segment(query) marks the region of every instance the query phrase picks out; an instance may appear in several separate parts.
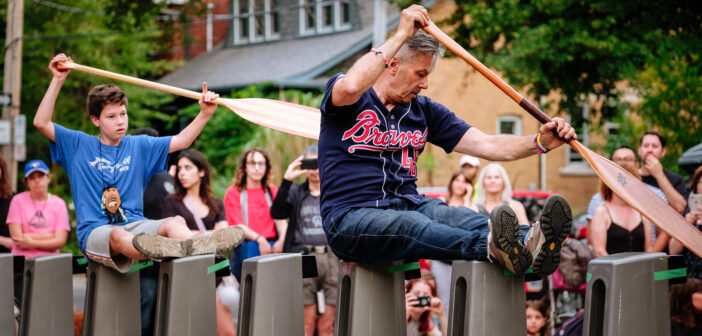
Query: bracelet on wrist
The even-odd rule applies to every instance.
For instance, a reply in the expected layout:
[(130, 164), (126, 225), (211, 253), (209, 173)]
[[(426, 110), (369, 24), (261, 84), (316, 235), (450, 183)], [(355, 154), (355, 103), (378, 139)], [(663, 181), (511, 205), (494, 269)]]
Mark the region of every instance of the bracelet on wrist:
[(380, 55), (383, 59), (384, 63), (384, 65), (387, 69), (389, 66), (389, 62), (385, 55), (381, 50), (374, 48), (373, 48), (369, 51), (376, 55)]
[(545, 154), (549, 152), (550, 150), (546, 148), (541, 144), (540, 139), (540, 134), (536, 134), (534, 138), (534, 142), (536, 149), (536, 153), (539, 154)]
[(259, 233), (254, 239), (253, 241), (255, 242), (259, 241), (257, 240), (262, 237)]

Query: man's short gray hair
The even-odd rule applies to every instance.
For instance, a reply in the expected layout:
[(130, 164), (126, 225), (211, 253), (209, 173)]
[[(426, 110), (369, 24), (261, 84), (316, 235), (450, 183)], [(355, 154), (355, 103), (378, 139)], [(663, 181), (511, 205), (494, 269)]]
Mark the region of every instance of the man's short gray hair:
[(418, 30), (416, 34), (408, 39), (399, 50), (396, 55), (400, 60), (402, 62), (406, 62), (419, 54), (425, 54), (432, 55), (432, 64), (434, 64), (437, 58), (444, 55), (444, 48), (438, 40), (431, 35), (422, 30)]

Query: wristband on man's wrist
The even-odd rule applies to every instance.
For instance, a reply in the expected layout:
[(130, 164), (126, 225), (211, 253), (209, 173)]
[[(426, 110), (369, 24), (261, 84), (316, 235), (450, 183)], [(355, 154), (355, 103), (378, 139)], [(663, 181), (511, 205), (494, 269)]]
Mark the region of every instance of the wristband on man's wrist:
[(539, 154), (545, 154), (549, 152), (550, 150), (546, 148), (541, 144), (540, 139), (540, 134), (537, 133), (534, 138), (534, 142), (536, 149), (536, 153)]

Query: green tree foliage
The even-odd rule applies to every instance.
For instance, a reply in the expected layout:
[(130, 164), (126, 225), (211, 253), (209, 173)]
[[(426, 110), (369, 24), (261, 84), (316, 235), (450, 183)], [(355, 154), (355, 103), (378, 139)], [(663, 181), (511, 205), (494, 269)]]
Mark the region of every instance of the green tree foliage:
[[(646, 126), (656, 127), (672, 139), (668, 165), (684, 149), (700, 141), (693, 136), (699, 128), (699, 119), (702, 114), (698, 101), (700, 76), (699, 55), (702, 50), (702, 7), (694, 0), (678, 1), (638, 0), (634, 1), (522, 0), (456, 0), (457, 9), (446, 23), (455, 28), (453, 35), (460, 44), (471, 47), (474, 54), (488, 65), (501, 71), (509, 82), (516, 86), (529, 88), (531, 95), (542, 96), (556, 91), (561, 95), (560, 108), (568, 112), (579, 111), (578, 105), (591, 93), (607, 103), (603, 105), (601, 120), (609, 120), (622, 110), (619, 106), (622, 82), (635, 89), (644, 102), (630, 108), (641, 113)], [(634, 142), (633, 134), (629, 134), (629, 142)]]

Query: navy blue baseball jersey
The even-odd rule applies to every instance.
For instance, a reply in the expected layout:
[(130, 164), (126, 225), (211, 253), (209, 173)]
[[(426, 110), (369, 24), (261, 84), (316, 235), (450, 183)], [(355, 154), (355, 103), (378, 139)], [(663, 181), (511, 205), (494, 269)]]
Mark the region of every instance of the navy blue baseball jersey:
[(346, 106), (333, 106), (331, 96), (334, 83), (345, 74), (337, 74), (328, 81), (321, 106), (321, 127), (319, 139), (319, 167), (321, 182), (321, 206), (324, 228), (328, 229), (332, 217), (348, 208), (371, 207), (386, 207), (391, 199), (399, 197), (417, 204), (423, 196), (419, 195), (416, 188), (417, 172), (417, 159), (428, 141), (444, 149), (447, 153), (451, 152), (465, 133), (471, 126), (442, 105), (422, 96), (417, 96), (407, 103), (399, 103), (389, 112), (371, 87), (356, 103)]

